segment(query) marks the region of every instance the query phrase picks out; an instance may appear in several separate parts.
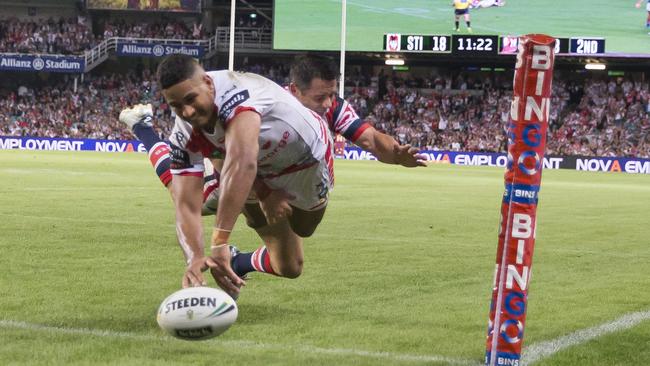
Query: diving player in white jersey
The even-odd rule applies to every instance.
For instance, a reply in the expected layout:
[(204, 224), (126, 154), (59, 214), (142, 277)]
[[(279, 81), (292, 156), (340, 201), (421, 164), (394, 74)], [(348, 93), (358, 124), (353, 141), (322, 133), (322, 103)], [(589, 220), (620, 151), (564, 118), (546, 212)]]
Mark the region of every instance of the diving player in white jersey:
[[(337, 65), (328, 57), (309, 55), (296, 57), (291, 67), (291, 83), (287, 88), (302, 104), (325, 117), (332, 132), (340, 134), (363, 149), (372, 153), (382, 162), (389, 164), (399, 164), (407, 167), (426, 166), (426, 157), (418, 154), (419, 150), (408, 145), (399, 145), (394, 138), (378, 131), (369, 124), (361, 120), (350, 104), (336, 95), (339, 74)], [(120, 120), (128, 125), (147, 149), (152, 164), (163, 184), (170, 190), (171, 176), (169, 169), (169, 146), (157, 136), (151, 125), (152, 115), (150, 106), (138, 105), (132, 108), (125, 109), (120, 116)], [(266, 272), (263, 258), (268, 258), (268, 250), (264, 244), (256, 250), (248, 253), (240, 253), (234, 248), (232, 266), (236, 274), (242, 277), (253, 271)], [(219, 192), (219, 173), (215, 171), (215, 175), (209, 174), (205, 176), (203, 214), (213, 214), (216, 210)], [(254, 201), (249, 201), (244, 210), (248, 225), (256, 230), (266, 243), (265, 235), (266, 218)], [(182, 247), (188, 247), (181, 242)]]
[[(200, 65), (189, 56), (173, 55), (165, 59), (158, 68), (158, 79), (163, 95), (178, 117), (170, 139), (173, 182), (171, 191), (175, 202), (179, 241), (186, 244), (191, 251), (191, 259), (183, 277), (183, 287), (205, 285), (202, 272), (209, 269), (220, 287), (236, 296), (244, 282), (231, 268), (231, 254), (228, 242), (236, 220), (254, 186), (268, 224), (260, 234), (264, 239), (268, 250), (261, 254), (267, 258), (258, 258), (262, 266), (268, 266), (267, 271), (283, 277), (295, 278), (302, 272), (302, 238), (312, 234), (323, 217), (333, 179), (332, 139), (322, 118), (303, 106), (276, 84), (258, 75), (221, 71), (206, 73)], [(211, 255), (206, 257), (203, 250), (201, 214), (204, 158), (224, 159), (220, 174), (219, 204), (211, 240)]]

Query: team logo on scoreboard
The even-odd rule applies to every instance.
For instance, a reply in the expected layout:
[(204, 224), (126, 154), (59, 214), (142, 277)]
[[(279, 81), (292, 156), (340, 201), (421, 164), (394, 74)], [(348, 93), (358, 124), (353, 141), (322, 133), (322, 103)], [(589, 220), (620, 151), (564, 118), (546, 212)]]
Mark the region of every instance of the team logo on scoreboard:
[(518, 48), (519, 38), (518, 36), (503, 36), (502, 39), (501, 48), (500, 52), (506, 54), (513, 54), (517, 53)]
[(399, 34), (387, 34), (386, 37), (386, 51), (391, 52), (400, 51), (400, 45), (401, 35)]

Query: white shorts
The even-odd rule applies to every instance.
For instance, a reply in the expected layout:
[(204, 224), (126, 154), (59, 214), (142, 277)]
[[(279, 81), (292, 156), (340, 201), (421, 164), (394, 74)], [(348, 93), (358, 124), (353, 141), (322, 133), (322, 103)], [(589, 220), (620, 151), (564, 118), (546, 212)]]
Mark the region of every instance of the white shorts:
[[(327, 205), (329, 193), (333, 186), (333, 180), (330, 175), (331, 171), (325, 161), (323, 161), (309, 168), (292, 173), (272, 178), (263, 179), (264, 185), (273, 190), (283, 190), (290, 196), (289, 203), (297, 208), (308, 211), (314, 211), (324, 207)], [(216, 213), (219, 196), (219, 179), (207, 180), (204, 186), (204, 211)], [(251, 192), (245, 204), (252, 204), (258, 202), (253, 189)]]
[(649, 1), (646, 5), (646, 9), (649, 13), (650, 11), (650, 3)]
[(306, 211), (314, 211), (322, 208), (327, 205), (329, 193), (333, 186), (333, 181), (332, 170), (324, 159), (320, 161), (311, 167), (287, 174), (272, 178), (266, 178), (262, 180), (269, 189), (276, 190), (283, 190), (290, 196), (289, 203), (293, 206)]

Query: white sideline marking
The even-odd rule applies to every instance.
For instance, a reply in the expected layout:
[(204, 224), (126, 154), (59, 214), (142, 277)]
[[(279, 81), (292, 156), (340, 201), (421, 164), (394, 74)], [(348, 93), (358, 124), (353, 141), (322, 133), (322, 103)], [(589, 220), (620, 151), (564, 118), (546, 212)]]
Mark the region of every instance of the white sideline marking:
[[(475, 361), (459, 359), (435, 355), (422, 355), (404, 354), (388, 352), (378, 352), (361, 350), (337, 348), (325, 348), (306, 345), (294, 345), (282, 344), (262, 343), (247, 341), (226, 340), (218, 343), (219, 345), (255, 349), (291, 350), (298, 353), (325, 354), (339, 356), (353, 356), (383, 359), (393, 361), (418, 362), (443, 362), (450, 365), (469, 366), (478, 366), (482, 364)], [(115, 331), (80, 328), (57, 327), (10, 320), (0, 320), (0, 328), (14, 328), (39, 331), (44, 331), (80, 335), (117, 338), (126, 338), (140, 340), (169, 341), (174, 339), (170, 337), (150, 335)]]
[[(524, 348), (522, 359), (522, 365), (529, 365), (546, 358), (550, 357), (559, 352), (570, 347), (582, 344), (608, 334), (629, 329), (645, 321), (650, 319), (650, 310), (626, 314), (610, 322), (588, 328), (548, 341), (544, 341)], [(301, 353), (311, 353), (344, 356), (353, 356), (410, 362), (443, 362), (450, 365), (471, 366), (482, 366), (482, 362), (435, 355), (418, 355), (335, 348), (324, 348), (306, 345), (292, 345), (274, 344), (232, 340), (219, 342), (220, 345), (256, 349), (291, 350)], [(168, 341), (173, 339), (169, 337), (115, 331), (84, 328), (57, 327), (10, 320), (0, 320), (0, 328), (12, 328), (94, 336), (100, 337), (127, 338), (141, 340)]]
[(549, 341), (545, 341), (526, 347), (522, 353), (522, 365), (529, 365), (540, 360), (547, 358), (567, 348), (585, 343), (589, 341), (608, 334), (629, 329), (650, 318), (650, 310), (626, 314), (621, 317), (610, 322), (604, 323), (600, 325), (584, 329)]

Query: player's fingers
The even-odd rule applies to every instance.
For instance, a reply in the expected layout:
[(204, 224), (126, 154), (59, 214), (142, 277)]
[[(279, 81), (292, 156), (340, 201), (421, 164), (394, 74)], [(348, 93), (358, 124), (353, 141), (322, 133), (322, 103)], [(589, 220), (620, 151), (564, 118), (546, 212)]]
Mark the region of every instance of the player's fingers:
[(232, 294), (233, 293), (235, 294), (239, 292), (239, 288), (221, 271), (216, 270), (212, 269), (212, 274), (215, 280), (219, 286), (225, 291)]
[(200, 271), (199, 272), (195, 272), (191, 270), (190, 270), (186, 272), (187, 277), (189, 278), (190, 286), (195, 287), (202, 286), (204, 283), (203, 277)]
[(416, 154), (413, 156), (420, 160), (428, 160), (428, 156), (424, 154), (418, 154), (420, 153)]
[(219, 264), (211, 257), (207, 257), (205, 263), (207, 267), (206, 270), (209, 268), (211, 269), (214, 268), (218, 268), (219, 266)]
[(186, 275), (188, 274), (184, 274), (182, 280), (182, 288), (186, 288), (190, 287), (190, 281), (188, 276)]
[(282, 213), (281, 217), (279, 217), (279, 219), (283, 219), (283, 218), (291, 216), (293, 214), (293, 210), (291, 207), (291, 206), (285, 204), (282, 208), (281, 214)]
[(195, 274), (195, 281), (193, 282), (193, 286), (196, 287), (204, 286), (208, 284), (207, 283), (204, 279), (203, 275), (200, 272)]
[(227, 269), (226, 273), (229, 280), (239, 289), (239, 287), (244, 286), (246, 285), (245, 281), (238, 276), (232, 269)]
[(417, 154), (418, 152), (419, 154), (419, 149), (412, 147), (408, 149), (408, 154), (413, 155)]

